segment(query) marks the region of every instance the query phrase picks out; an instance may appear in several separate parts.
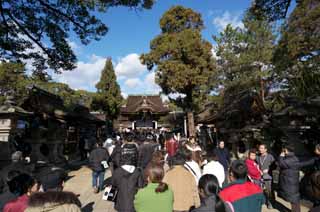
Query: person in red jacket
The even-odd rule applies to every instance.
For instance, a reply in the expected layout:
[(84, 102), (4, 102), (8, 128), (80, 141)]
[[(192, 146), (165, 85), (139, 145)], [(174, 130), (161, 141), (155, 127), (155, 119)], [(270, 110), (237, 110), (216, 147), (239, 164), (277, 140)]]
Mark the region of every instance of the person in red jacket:
[(168, 134), (170, 135), (166, 138), (165, 143), (165, 149), (167, 153), (167, 160), (169, 164), (170, 167), (172, 164), (172, 159), (174, 155), (175, 155), (177, 151), (179, 146), (179, 142), (174, 138), (173, 134)]
[(248, 154), (248, 157), (245, 162), (248, 170), (248, 176), (251, 181), (256, 184), (260, 186), (261, 186), (262, 182), (261, 178), (262, 174), (262, 172), (259, 167), (259, 166), (256, 162), (256, 149), (251, 149)]

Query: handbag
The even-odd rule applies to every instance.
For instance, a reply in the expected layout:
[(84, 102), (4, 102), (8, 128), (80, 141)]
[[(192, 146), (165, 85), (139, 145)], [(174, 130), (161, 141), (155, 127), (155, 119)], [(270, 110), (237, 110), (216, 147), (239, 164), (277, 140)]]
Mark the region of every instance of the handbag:
[(115, 187), (113, 186), (109, 186), (105, 188), (102, 199), (106, 201), (108, 201), (115, 202), (117, 197), (118, 191), (119, 190)]

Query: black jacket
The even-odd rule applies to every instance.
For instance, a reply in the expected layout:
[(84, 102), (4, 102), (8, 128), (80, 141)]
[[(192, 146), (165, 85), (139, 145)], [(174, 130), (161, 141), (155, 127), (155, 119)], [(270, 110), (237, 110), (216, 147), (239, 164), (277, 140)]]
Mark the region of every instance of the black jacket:
[(99, 147), (91, 151), (89, 159), (89, 164), (90, 168), (94, 171), (104, 171), (104, 169), (101, 163), (103, 161), (108, 161), (109, 157), (108, 151), (105, 149), (101, 147)]
[(151, 161), (153, 153), (158, 149), (159, 149), (159, 145), (158, 144), (150, 143), (143, 143), (139, 148), (139, 153), (138, 166), (144, 169), (145, 169), (150, 161)]
[(278, 195), (284, 199), (285, 200), (291, 203), (296, 203), (300, 200), (299, 185), (299, 170), (305, 166), (311, 165), (314, 163), (314, 159), (308, 160), (310, 161), (300, 162), (299, 159), (293, 154), (295, 153), (289, 153), (287, 156), (283, 157), (279, 157), (280, 176), (279, 177), (279, 188)]
[(114, 186), (118, 189), (117, 199), (114, 206), (117, 211), (134, 212), (134, 197), (138, 189), (142, 187), (143, 185), (143, 180), (142, 173), (139, 168), (138, 170), (137, 168), (131, 173), (125, 170), (121, 167), (114, 171), (111, 181), (111, 185)]
[(201, 201), (201, 203), (200, 207), (192, 210), (191, 212), (215, 212), (216, 198), (214, 195), (212, 196), (211, 196)]
[(214, 151), (215, 153), (218, 157), (219, 161), (223, 166), (225, 170), (229, 170), (228, 169), (230, 162), (230, 155), (228, 149), (224, 148), (222, 149), (220, 148), (216, 148)]

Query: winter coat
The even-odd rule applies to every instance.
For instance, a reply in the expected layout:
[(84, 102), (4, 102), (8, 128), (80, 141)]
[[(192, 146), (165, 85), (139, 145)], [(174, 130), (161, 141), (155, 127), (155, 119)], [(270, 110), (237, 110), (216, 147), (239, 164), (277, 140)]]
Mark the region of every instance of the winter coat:
[(226, 148), (220, 149), (222, 148), (216, 148), (214, 151), (217, 156), (218, 156), (219, 160), (219, 161), (223, 166), (225, 170), (226, 171), (227, 171), (230, 163), (230, 155), (227, 149)]
[(24, 212), (27, 207), (29, 197), (25, 194), (13, 200), (12, 200), (5, 204), (4, 209), (3, 207), (3, 212)]
[(179, 145), (178, 141), (173, 138), (170, 138), (172, 139), (166, 141), (165, 143), (165, 147), (169, 157), (173, 157), (176, 153), (179, 146)]
[(143, 143), (139, 148), (139, 153), (138, 166), (144, 169), (145, 169), (149, 162), (151, 161), (153, 153), (158, 149), (159, 149), (159, 145), (158, 144), (150, 143)]
[(224, 168), (221, 164), (220, 162), (216, 161), (211, 161), (203, 167), (203, 175), (208, 174), (210, 174), (216, 176), (218, 180), (220, 188), (222, 185), (225, 180), (225, 172)]
[(25, 211), (26, 212), (81, 212), (81, 204), (76, 195), (70, 192), (39, 192), (32, 195), (31, 196), (29, 200), (28, 207)]
[(105, 170), (104, 169), (101, 163), (103, 161), (108, 161), (109, 157), (109, 155), (106, 149), (102, 148), (103, 147), (99, 147), (91, 151), (89, 159), (89, 165), (92, 170), (96, 172), (100, 172)]
[(252, 179), (256, 180), (260, 180), (261, 178), (261, 172), (258, 165), (255, 161), (248, 159), (247, 158), (245, 162), (248, 170), (248, 176)]
[(139, 190), (137, 194), (135, 196), (134, 204), (136, 211), (137, 212), (172, 212), (173, 210), (173, 192), (169, 189), (163, 192), (156, 193), (155, 189), (158, 187), (158, 183), (150, 183), (144, 188)]
[(132, 168), (131, 170), (127, 169), (127, 170), (122, 166), (114, 171), (114, 172), (111, 179), (111, 185), (117, 188), (118, 192), (117, 197), (114, 208), (118, 211), (134, 212), (134, 203), (133, 205), (135, 195), (138, 189), (142, 187), (143, 185), (143, 178), (141, 170), (131, 166)]
[(167, 172), (163, 180), (164, 182), (168, 184), (170, 189), (172, 189), (172, 190), (174, 194), (174, 207), (173, 205), (174, 210), (181, 211), (188, 211), (192, 206), (199, 207), (200, 205), (200, 201), (198, 193), (198, 189), (196, 183), (192, 174), (183, 166), (174, 166), (172, 169)]
[(239, 212), (261, 212), (262, 205), (264, 204), (264, 196), (263, 192), (261, 188), (255, 184), (251, 182), (247, 182), (244, 180), (238, 180), (231, 183), (224, 188), (219, 194), (220, 197), (223, 201), (231, 203), (234, 209), (234, 211)]
[(289, 153), (284, 157), (280, 156), (279, 159), (280, 174), (279, 177), (279, 188), (278, 195), (285, 200), (291, 203), (297, 203), (300, 201), (299, 184), (299, 170), (305, 166), (311, 165), (314, 163), (314, 159), (304, 162), (300, 162), (298, 158), (293, 154), (295, 153)]

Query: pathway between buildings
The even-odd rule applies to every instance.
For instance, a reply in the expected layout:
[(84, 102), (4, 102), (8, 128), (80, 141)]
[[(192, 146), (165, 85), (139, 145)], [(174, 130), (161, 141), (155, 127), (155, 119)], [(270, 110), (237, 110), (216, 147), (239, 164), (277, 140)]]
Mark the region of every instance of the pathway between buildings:
[[(79, 170), (69, 172), (70, 179), (66, 182), (65, 187), (65, 191), (71, 191), (79, 195), (79, 198), (82, 204), (82, 211), (85, 212), (117, 212), (113, 208), (113, 203), (106, 201), (102, 200), (102, 192), (98, 193), (99, 194), (94, 194), (91, 185), (91, 170), (83, 165)], [(278, 198), (279, 204), (278, 210), (276, 209), (270, 210), (263, 206), (263, 212), (275, 212), (279, 211), (284, 212), (289, 212), (288, 207), (289, 209), (289, 204)], [(302, 212), (307, 212), (310, 210), (306, 207), (302, 205)], [(110, 171), (107, 171), (105, 178), (110, 177)]]

